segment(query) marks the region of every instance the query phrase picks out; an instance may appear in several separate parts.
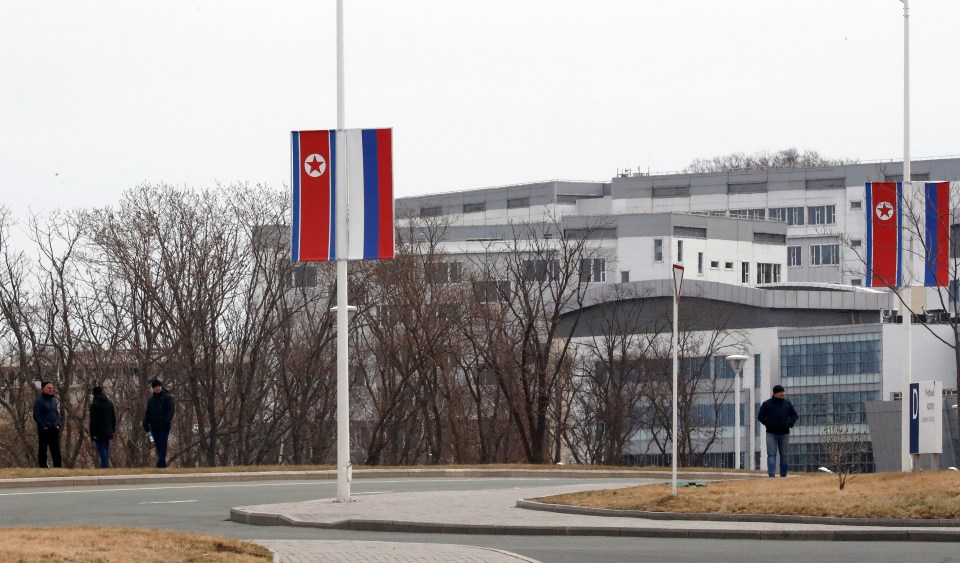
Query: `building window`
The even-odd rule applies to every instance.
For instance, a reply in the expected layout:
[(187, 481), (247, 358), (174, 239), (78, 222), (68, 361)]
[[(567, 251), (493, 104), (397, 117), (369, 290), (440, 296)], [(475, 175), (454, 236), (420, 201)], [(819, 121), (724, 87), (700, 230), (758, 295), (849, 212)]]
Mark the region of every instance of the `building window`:
[(812, 266), (829, 265), (839, 265), (839, 244), (826, 244), (824, 245), (811, 245), (811, 260), (810, 262)]
[(770, 208), (768, 211), (770, 220), (782, 222), (786, 222), (787, 215), (786, 208)]
[(761, 354), (754, 354), (754, 389), (761, 389)]
[(852, 286), (862, 286), (862, 279), (859, 278), (855, 278), (850, 280), (852, 281), (850, 282)]
[(781, 234), (771, 233), (755, 232), (753, 236), (753, 242), (757, 244), (763, 244), (786, 245), (786, 234)]
[(808, 190), (839, 188), (845, 187), (846, 178), (830, 178), (828, 179), (807, 179), (805, 183)]
[(854, 201), (850, 201), (850, 209), (853, 210), (857, 210), (862, 209), (862, 201), (858, 200)]
[(621, 283), (629, 283), (630, 279), (630, 272), (628, 271), (621, 271)]
[(862, 240), (860, 239), (851, 239), (851, 247), (855, 247), (854, 248), (863, 246), (862, 245)]
[(477, 203), (465, 203), (463, 206), (463, 213), (483, 212), (486, 210), (486, 206), (485, 202), (481, 202)]
[(689, 186), (675, 186), (671, 187), (652, 187), (652, 198), (664, 198), (687, 197), (690, 195), (690, 190)]
[(288, 283), (288, 287), (317, 287), (317, 267), (313, 265), (298, 264), (293, 267)]
[(579, 275), (581, 283), (590, 281), (595, 282), (605, 282), (605, 259), (599, 258), (601, 259), (582, 259), (580, 262), (580, 268)]
[(699, 275), (703, 275), (704, 265), (704, 257), (703, 252), (698, 252), (698, 263), (697, 265), (698, 269), (698, 273)]
[(822, 225), (835, 224), (835, 205), (823, 205), (821, 206), (812, 206), (807, 208), (808, 212), (808, 223), (811, 225)]
[(542, 282), (550, 280), (558, 280), (560, 273), (560, 268), (559, 261), (555, 259), (548, 260), (544, 259), (535, 259), (533, 260), (524, 260), (521, 265), (521, 276), (524, 281), (531, 282)]
[(724, 265), (724, 269), (728, 271), (732, 271), (734, 267), (734, 262), (725, 262)]
[(765, 263), (757, 263), (757, 284), (774, 283), (779, 283), (781, 279), (781, 264)]
[(750, 278), (750, 266), (749, 262), (741, 262), (741, 281), (745, 284), (749, 284)]
[(715, 270), (719, 269), (719, 261), (711, 261), (710, 264), (710, 268)]
[(749, 182), (745, 183), (728, 183), (728, 194), (733, 195), (739, 194), (760, 193), (764, 193), (768, 191), (768, 187), (767, 182)]
[(960, 225), (956, 224), (950, 224), (949, 245), (949, 257), (954, 258), (960, 256)]
[[(790, 337), (780, 339), (781, 367), (781, 377), (840, 376), (847, 376), (865, 374), (881, 376), (881, 370), (882, 351), (880, 333), (864, 333), (860, 334)], [(849, 383), (882, 383), (881, 377), (856, 378)], [(823, 384), (835, 384), (845, 382), (843, 380), (823, 380)]]
[(802, 266), (802, 246), (787, 246), (788, 254), (788, 266), (793, 267)]
[(654, 246), (654, 262), (663, 262), (663, 239), (658, 239), (653, 240)]
[(462, 263), (458, 262), (437, 262), (426, 265), (426, 273), (428, 282), (441, 284), (456, 283), (462, 281)]
[(673, 234), (675, 237), (707, 239), (707, 229), (698, 227), (674, 226), (673, 229)]
[(530, 197), (525, 197), (523, 198), (515, 198), (507, 200), (507, 209), (524, 208), (530, 206)]
[(478, 281), (473, 283), (474, 294), (480, 303), (494, 303), (500, 301), (506, 302), (510, 300), (511, 292), (511, 286), (510, 281), (502, 280), (486, 280), (484, 281)]
[(682, 263), (683, 261), (683, 241), (678, 239), (677, 244), (677, 262)]
[(433, 207), (425, 207), (421, 208), (420, 213), (420, 217), (433, 217), (441, 215), (443, 210), (441, 206), (435, 206)]
[(723, 356), (713, 356), (713, 370), (715, 379), (732, 379), (735, 377), (735, 373)]
[(786, 208), (787, 224), (790, 226), (795, 226), (804, 225), (804, 207), (792, 207)]
[(729, 210), (729, 217), (748, 219), (765, 219), (766, 213), (766, 209), (762, 208), (757, 209), (745, 209)]

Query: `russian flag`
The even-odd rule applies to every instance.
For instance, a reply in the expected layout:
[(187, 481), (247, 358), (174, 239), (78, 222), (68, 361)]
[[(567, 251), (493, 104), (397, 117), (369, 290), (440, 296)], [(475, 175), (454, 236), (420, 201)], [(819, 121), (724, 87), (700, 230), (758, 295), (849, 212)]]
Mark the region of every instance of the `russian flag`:
[(923, 191), (925, 201), (924, 210), (924, 242), (923, 246), (924, 262), (924, 286), (946, 286), (949, 282), (949, 237), (950, 209), (949, 205), (950, 191), (948, 182), (929, 182), (924, 184)]
[(898, 182), (874, 182), (866, 184), (865, 196), (866, 202), (866, 276), (865, 285), (869, 287), (899, 287), (902, 283), (902, 234), (901, 230), (902, 218), (902, 184)]
[[(392, 176), (392, 131), (388, 129), (354, 129), (338, 131), (292, 131), (291, 153), (293, 205), (291, 255), (293, 262), (337, 260), (340, 255), (350, 259), (388, 259), (394, 257), (394, 210)], [(337, 244), (336, 229), (339, 219), (347, 222), (347, 240)], [(337, 210), (337, 198), (346, 198), (347, 217), (339, 217)], [(337, 160), (338, 151), (342, 151), (341, 159), (345, 160), (345, 170), (338, 170)]]

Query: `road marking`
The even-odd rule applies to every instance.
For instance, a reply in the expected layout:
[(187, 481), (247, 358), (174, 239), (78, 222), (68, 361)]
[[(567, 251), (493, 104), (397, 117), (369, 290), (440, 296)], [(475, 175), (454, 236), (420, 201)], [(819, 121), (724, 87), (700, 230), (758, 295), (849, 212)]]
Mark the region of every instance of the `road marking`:
[(150, 504), (173, 504), (186, 503), (190, 503), (199, 502), (196, 500), (178, 500), (174, 501), (157, 501), (141, 502), (137, 504), (143, 505)]

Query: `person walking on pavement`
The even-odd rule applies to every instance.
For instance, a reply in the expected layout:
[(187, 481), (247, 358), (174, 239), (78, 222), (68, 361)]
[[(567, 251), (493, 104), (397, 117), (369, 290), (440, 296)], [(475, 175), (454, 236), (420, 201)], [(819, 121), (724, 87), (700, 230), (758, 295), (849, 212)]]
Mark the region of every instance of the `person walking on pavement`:
[(49, 447), (54, 468), (62, 468), (62, 463), (59, 439), (59, 405), (54, 393), (53, 383), (49, 381), (42, 381), (41, 386), (41, 394), (34, 403), (33, 412), (33, 417), (37, 425), (39, 446), (38, 463), (39, 468), (47, 468), (47, 451)]
[(116, 417), (114, 405), (106, 396), (101, 386), (95, 386), (92, 391), (93, 398), (90, 407), (89, 428), (91, 438), (95, 443), (100, 462), (99, 468), (109, 468), (109, 451), (110, 441), (114, 436), (116, 425)]
[(762, 403), (758, 413), (757, 420), (766, 427), (767, 466), (769, 478), (775, 477), (777, 454), (779, 452), (780, 461), (779, 465), (781, 477), (787, 477), (788, 471), (788, 460), (789, 432), (798, 420), (799, 416), (790, 401), (784, 398), (785, 389), (780, 385), (774, 385), (773, 390), (773, 396)]
[(165, 468), (167, 464), (166, 459), (168, 439), (175, 413), (175, 402), (173, 397), (163, 386), (162, 382), (158, 379), (154, 379), (151, 384), (154, 393), (148, 400), (143, 422), (143, 430), (151, 435), (156, 447), (157, 457), (156, 468)]

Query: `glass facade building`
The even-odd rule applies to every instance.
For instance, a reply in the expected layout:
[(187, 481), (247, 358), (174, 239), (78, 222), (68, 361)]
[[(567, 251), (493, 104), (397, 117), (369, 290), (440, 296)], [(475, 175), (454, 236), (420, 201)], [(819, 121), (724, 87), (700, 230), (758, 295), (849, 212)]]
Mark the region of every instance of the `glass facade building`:
[[(870, 327), (852, 327), (806, 336), (803, 329), (782, 330), (779, 338), (781, 383), (787, 390), (787, 397), (793, 404), (800, 416), (799, 424), (791, 431), (790, 466), (795, 471), (815, 471), (826, 462), (820, 437), (826, 427), (838, 425), (851, 432), (869, 437), (864, 401), (880, 400), (882, 385), (882, 337), (878, 326)], [(862, 470), (874, 471), (872, 453), (868, 452)]]

